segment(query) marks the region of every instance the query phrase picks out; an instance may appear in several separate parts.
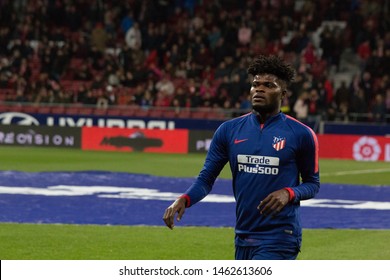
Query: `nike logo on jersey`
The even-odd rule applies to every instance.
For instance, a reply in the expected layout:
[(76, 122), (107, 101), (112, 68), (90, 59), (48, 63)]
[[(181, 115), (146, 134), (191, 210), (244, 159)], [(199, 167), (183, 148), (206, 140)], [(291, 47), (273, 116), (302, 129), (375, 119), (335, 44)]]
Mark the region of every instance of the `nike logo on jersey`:
[(239, 143), (247, 141), (249, 139), (239, 139), (241, 140), (235, 139), (234, 142), (234, 144), (239, 144)]

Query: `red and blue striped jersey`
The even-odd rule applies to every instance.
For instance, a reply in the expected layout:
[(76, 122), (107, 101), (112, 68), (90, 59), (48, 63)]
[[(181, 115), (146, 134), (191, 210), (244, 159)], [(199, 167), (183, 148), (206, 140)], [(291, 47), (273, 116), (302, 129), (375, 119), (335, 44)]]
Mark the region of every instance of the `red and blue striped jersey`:
[[(301, 237), (301, 225), (299, 213), (300, 201), (314, 197), (320, 188), (317, 138), (312, 129), (290, 116), (280, 113), (270, 118), (261, 126), (256, 113), (250, 113), (243, 116), (224, 122), (216, 131), (214, 135), (202, 169), (195, 181), (184, 194), (187, 199), (187, 208), (201, 200), (210, 192), (217, 177), (227, 162), (229, 162), (232, 175), (232, 183), (233, 191), (236, 202), (236, 221), (235, 232), (240, 235), (259, 236), (263, 238), (280, 238), (287, 233), (295, 237)], [(271, 192), (287, 187), (294, 191), (294, 199), (284, 207), (277, 216), (264, 216), (259, 213), (256, 206)]]

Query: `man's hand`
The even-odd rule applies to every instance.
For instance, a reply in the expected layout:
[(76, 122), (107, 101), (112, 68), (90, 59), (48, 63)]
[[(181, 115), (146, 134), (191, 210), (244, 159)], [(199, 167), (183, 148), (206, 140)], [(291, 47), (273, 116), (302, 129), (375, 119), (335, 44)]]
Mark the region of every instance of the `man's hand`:
[(179, 198), (174, 202), (166, 209), (164, 214), (163, 219), (165, 223), (170, 229), (174, 229), (174, 218), (176, 214), (177, 213), (178, 213), (176, 221), (180, 221), (185, 211), (186, 199), (182, 197), (183, 198)]
[(260, 212), (260, 214), (265, 215), (272, 215), (274, 216), (278, 214), (289, 201), (289, 192), (285, 189), (281, 189), (270, 194), (262, 201), (260, 203), (257, 207), (257, 208)]

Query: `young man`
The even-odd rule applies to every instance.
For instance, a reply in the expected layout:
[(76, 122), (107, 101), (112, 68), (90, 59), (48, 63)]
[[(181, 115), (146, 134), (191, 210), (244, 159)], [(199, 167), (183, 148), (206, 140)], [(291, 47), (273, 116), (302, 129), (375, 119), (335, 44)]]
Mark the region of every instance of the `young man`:
[(233, 179), (232, 183), (236, 204), (236, 222), (235, 231), (236, 259), (296, 259), (300, 249), (302, 234), (299, 210), (301, 200), (313, 198), (319, 190), (318, 142), (315, 134), (310, 128), (280, 111), (282, 98), (285, 98), (287, 88), (295, 74), (294, 69), (276, 56), (259, 56), (249, 66), (248, 73), (253, 76), (251, 90), (252, 112), (240, 117), (224, 122), (215, 132), (204, 166), (195, 182), (189, 187), (187, 191), (167, 208), (163, 218), (166, 225), (173, 230), (176, 213), (179, 222), (186, 209), (204, 198), (211, 190), (215, 180), (226, 163), (229, 161)]

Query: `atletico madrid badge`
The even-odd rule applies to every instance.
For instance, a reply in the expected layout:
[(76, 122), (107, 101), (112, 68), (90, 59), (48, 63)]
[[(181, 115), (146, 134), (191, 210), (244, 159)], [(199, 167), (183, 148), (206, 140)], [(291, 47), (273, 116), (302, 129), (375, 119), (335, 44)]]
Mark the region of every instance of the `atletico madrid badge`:
[(286, 138), (284, 137), (278, 137), (274, 136), (273, 143), (272, 145), (275, 150), (277, 151), (281, 150), (285, 147), (286, 143)]

